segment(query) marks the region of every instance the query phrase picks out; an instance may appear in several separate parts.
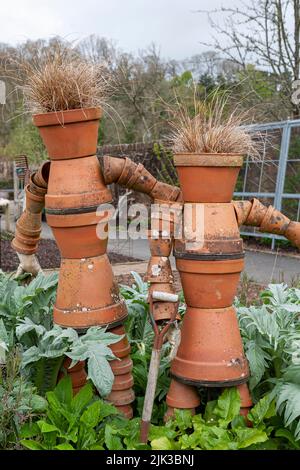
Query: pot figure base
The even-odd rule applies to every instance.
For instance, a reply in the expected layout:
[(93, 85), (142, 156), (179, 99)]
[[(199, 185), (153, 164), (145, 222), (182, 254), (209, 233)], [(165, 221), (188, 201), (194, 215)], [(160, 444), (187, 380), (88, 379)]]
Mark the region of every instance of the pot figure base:
[(249, 375), (248, 363), (244, 354), (236, 313), (234, 307), (230, 307), (215, 309), (204, 309), (188, 307), (183, 321), (183, 325), (181, 331), (181, 342), (176, 356), (171, 365), (171, 374), (176, 377), (193, 384), (198, 384), (204, 386), (232, 386), (246, 382)]

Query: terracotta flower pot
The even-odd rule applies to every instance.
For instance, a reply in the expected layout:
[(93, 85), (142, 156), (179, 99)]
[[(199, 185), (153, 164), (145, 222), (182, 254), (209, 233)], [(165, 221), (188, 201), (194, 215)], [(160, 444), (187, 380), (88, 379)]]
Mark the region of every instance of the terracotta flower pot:
[(106, 398), (106, 400), (107, 400), (113, 404), (118, 407), (120, 406), (127, 405), (131, 403), (135, 400), (135, 396), (134, 392), (132, 388), (125, 390), (112, 391)]
[[(174, 309), (177, 309), (177, 304), (172, 302), (160, 301), (153, 301), (153, 315), (156, 321), (161, 321), (170, 319), (173, 315)], [(154, 291), (161, 291), (166, 293), (175, 294), (175, 289), (173, 283), (151, 283), (149, 287), (148, 302), (149, 302), (150, 297)], [(180, 320), (181, 318), (179, 314), (177, 314), (176, 317), (177, 320)]]
[(264, 232), (264, 231), (281, 235), (285, 235), (286, 232), (291, 220), (279, 211), (273, 207), (269, 206), (262, 221), (260, 225), (260, 231)]
[(102, 113), (99, 108), (83, 108), (79, 109), (38, 114), (33, 116), (33, 122), (39, 129), (40, 134), (45, 145), (49, 156), (51, 160), (74, 158), (96, 155), (99, 121)]
[(158, 181), (157, 182), (154, 187), (151, 191), (151, 198), (156, 199), (168, 202), (171, 201), (176, 201), (180, 200), (181, 196), (181, 193), (180, 188), (171, 185)]
[(176, 167), (183, 195), (184, 202), (225, 202), (230, 202), (232, 199), (234, 188), (237, 180), (238, 174), (243, 162), (243, 157), (235, 154), (200, 154), (187, 153), (183, 154), (176, 154), (174, 157), (174, 163)]
[(35, 237), (31, 236), (24, 235), (17, 231), (16, 234), (16, 238), (20, 244), (24, 245), (27, 247), (29, 247), (36, 246), (39, 241), (40, 237), (38, 236)]
[(237, 388), (237, 389), (239, 393), (241, 401), (241, 405), (240, 414), (243, 416), (247, 416), (253, 404), (252, 400), (247, 383), (240, 385)]
[(126, 335), (125, 329), (123, 325), (116, 327), (109, 330), (111, 333), (119, 335), (124, 335), (124, 336), (119, 342), (112, 344), (109, 346), (112, 351), (117, 358), (123, 358), (128, 356), (130, 352), (131, 348)]
[(47, 188), (41, 187), (36, 184), (35, 185), (34, 179), (35, 173), (33, 173), (30, 177), (30, 181), (29, 185), (30, 189), (30, 192), (38, 196), (44, 197), (47, 192)]
[(178, 381), (179, 380), (172, 379), (169, 391), (168, 392), (166, 400), (167, 405), (172, 408), (185, 409), (194, 409), (200, 405), (200, 397), (196, 388)]
[(237, 291), (241, 271), (244, 269), (244, 258), (234, 259), (227, 259), (216, 261), (210, 261), (176, 258), (176, 265), (179, 272), (186, 302), (190, 307), (207, 308), (219, 308), (231, 306)]
[(148, 237), (153, 239), (153, 242), (160, 239), (166, 240), (166, 244), (170, 244), (171, 240), (174, 236), (175, 230), (182, 222), (182, 215), (183, 205), (181, 202), (160, 200), (161, 199), (155, 199), (152, 207), (151, 208), (151, 229), (148, 233)]
[(77, 214), (67, 214), (63, 215), (51, 214), (47, 212), (46, 215), (48, 225), (50, 226), (60, 251), (63, 258), (84, 258), (100, 256), (105, 254), (107, 249), (108, 237), (104, 238), (99, 238), (98, 233), (99, 228), (103, 234), (108, 233), (107, 216), (97, 215), (96, 212), (89, 212)]
[(34, 237), (38, 237), (40, 235), (41, 231), (41, 224), (42, 222), (41, 213), (32, 213), (27, 210), (25, 210), (17, 221), (16, 226), (17, 229), (21, 234)]
[(132, 387), (134, 383), (133, 377), (131, 373), (129, 372), (130, 373), (120, 375), (116, 375), (114, 381), (112, 388), (112, 391), (123, 390), (127, 390), (127, 389)]
[(151, 231), (148, 231), (148, 240), (150, 251), (152, 256), (163, 257), (169, 257), (171, 253), (172, 247), (172, 239), (170, 238), (166, 238), (164, 237), (162, 232), (155, 233), (157, 232), (153, 231), (149, 230)]
[(121, 321), (126, 318), (127, 314), (125, 302), (120, 299), (118, 286), (115, 281), (110, 263), (107, 254), (99, 257), (76, 259), (62, 259), (61, 265), (55, 306), (54, 307), (54, 322), (64, 327), (85, 328), (95, 325), (112, 325)]
[(35, 254), (37, 249), (36, 245), (34, 246), (24, 245), (16, 236), (12, 241), (11, 246), (13, 247), (15, 251), (19, 253), (28, 255)]
[(41, 213), (43, 209), (45, 204), (45, 200), (44, 196), (33, 194), (30, 190), (30, 185), (28, 184), (25, 189), (26, 197), (26, 208), (29, 212), (34, 213)]
[(298, 222), (291, 222), (288, 227), (285, 235), (293, 244), (299, 248), (300, 248), (300, 223)]
[(133, 367), (133, 363), (129, 356), (126, 356), (120, 360), (116, 360), (110, 361), (110, 365), (113, 372), (115, 376), (126, 374), (132, 371)]
[(152, 256), (148, 264), (147, 277), (147, 281), (151, 283), (168, 283), (173, 282), (173, 276), (170, 261), (167, 257)]
[(64, 211), (65, 209), (78, 211), (82, 208), (87, 208), (91, 211), (96, 211), (98, 206), (112, 201), (112, 195), (110, 190), (105, 186), (99, 162), (96, 156), (91, 156), (84, 158), (53, 161), (51, 165), (47, 194), (45, 199), (47, 210), (51, 209)]
[(64, 370), (65, 368), (65, 374), (64, 372), (60, 372), (59, 377), (59, 381), (67, 375), (70, 377), (72, 384), (73, 392), (75, 388), (76, 389), (76, 393), (86, 384), (87, 380), (87, 374), (85, 370), (85, 362), (83, 361), (79, 361), (74, 367), (70, 368), (68, 367), (71, 363), (71, 359), (67, 358), (66, 358), (63, 364)]
[(175, 256), (186, 253), (192, 253), (204, 255), (233, 254), (243, 253), (243, 242), (241, 238), (236, 218), (236, 214), (232, 203), (190, 203), (184, 205), (184, 231), (182, 239), (176, 239), (174, 246)]
[(177, 352), (177, 356), (173, 361), (171, 367), (171, 373), (178, 379), (190, 384), (208, 387), (218, 387), (239, 385), (247, 381), (249, 375), (248, 364), (244, 355), (242, 342), (235, 310), (233, 307), (218, 309), (199, 309), (188, 307), (185, 315), (181, 332), (181, 342)]
[(34, 173), (33, 177), (33, 181), (38, 187), (43, 188), (47, 189), (49, 176), (51, 162), (49, 161), (45, 161), (40, 167), (36, 173)]
[(124, 417), (128, 419), (132, 419), (133, 417), (133, 410), (131, 405), (123, 405), (115, 407), (122, 413)]

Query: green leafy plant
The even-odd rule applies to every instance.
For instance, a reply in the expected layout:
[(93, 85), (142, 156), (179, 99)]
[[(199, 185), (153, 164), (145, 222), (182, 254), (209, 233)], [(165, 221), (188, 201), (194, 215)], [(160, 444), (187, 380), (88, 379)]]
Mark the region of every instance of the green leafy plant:
[(20, 374), (20, 368), (18, 351), (14, 351), (7, 356), (6, 366), (0, 367), (0, 449), (5, 449), (16, 448), (18, 445), (18, 439), (20, 435), (20, 428), (25, 422), (46, 411), (47, 405), (46, 400), (35, 393), (35, 388), (25, 381)]
[(104, 449), (104, 439), (98, 428), (118, 412), (112, 405), (105, 402), (94, 396), (92, 387), (89, 383), (83, 387), (78, 394), (73, 397), (72, 384), (69, 377), (65, 377), (56, 387), (53, 391), (47, 392), (46, 396), (48, 404), (48, 408), (46, 417), (35, 422), (24, 425), (21, 432), (22, 441), (20, 441), (23, 446), (31, 450), (99, 450)]
[(70, 367), (74, 366), (79, 361), (87, 361), (88, 377), (94, 384), (102, 397), (110, 393), (114, 378), (109, 361), (116, 359), (108, 345), (118, 342), (123, 337), (110, 333), (99, 327), (90, 327), (84, 335), (79, 335), (73, 328), (62, 328), (53, 324), (52, 309), (56, 293), (57, 279), (57, 274), (46, 276), (40, 274), (26, 286), (21, 285), (16, 281), (1, 273), (0, 282), (0, 295), (3, 294), (0, 306), (0, 357), (4, 361), (6, 352), (18, 344), (21, 348), (21, 365), (29, 381), (37, 387), (38, 392), (42, 394), (54, 388), (65, 356), (70, 357), (72, 361)]
[(299, 317), (300, 307), (300, 288), (289, 288), (284, 284), (271, 284), (261, 295), (263, 305), (259, 307), (239, 307), (238, 312), (241, 331), (244, 342), (245, 352), (251, 369), (250, 386), (253, 395), (256, 400), (269, 391), (276, 400), (277, 412), (283, 417), (284, 425), (289, 429), (296, 440), (300, 439), (300, 321)]
[(188, 410), (175, 410), (175, 417), (163, 426), (152, 426), (150, 432), (150, 441), (152, 450), (227, 450), (250, 449), (276, 449), (285, 445), (281, 441), (287, 442), (282, 436), (275, 436), (272, 421), (276, 414), (274, 403), (270, 397), (262, 399), (251, 411), (248, 415), (248, 420), (252, 422), (253, 427), (249, 427), (244, 417), (240, 415), (240, 397), (235, 387), (225, 389), (217, 401), (208, 402), (204, 414), (199, 414), (192, 416)]
[(80, 336), (73, 328), (62, 328), (56, 325), (47, 331), (43, 326), (34, 324), (31, 320), (26, 317), (16, 328), (16, 334), (22, 345), (28, 346), (32, 344), (28, 349), (25, 349), (22, 358), (22, 366), (29, 371), (29, 375), (40, 392), (43, 393), (48, 390), (52, 390), (57, 382), (58, 374), (65, 356), (71, 357), (72, 361), (69, 367), (73, 367), (79, 361), (87, 360), (88, 379), (90, 378), (101, 395), (105, 396), (110, 393), (114, 378), (111, 368), (108, 361), (115, 359), (115, 357), (108, 345), (120, 341), (120, 335), (116, 335), (105, 331), (105, 329), (98, 327), (90, 327), (85, 334)]

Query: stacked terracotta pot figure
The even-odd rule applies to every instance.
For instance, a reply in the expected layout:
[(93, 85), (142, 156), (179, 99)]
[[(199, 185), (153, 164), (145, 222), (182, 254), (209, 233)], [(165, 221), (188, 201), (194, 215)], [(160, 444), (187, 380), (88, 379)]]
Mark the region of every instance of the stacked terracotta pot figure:
[[(132, 363), (129, 356), (130, 348), (122, 324), (127, 315), (125, 303), (120, 299), (118, 287), (114, 279), (112, 269), (106, 253), (108, 237), (99, 238), (96, 229), (100, 227), (104, 234), (107, 228), (107, 213), (98, 214), (97, 209), (100, 204), (111, 202), (112, 196), (104, 182), (100, 165), (96, 155), (99, 120), (102, 111), (97, 108), (92, 108), (34, 115), (34, 124), (38, 127), (51, 161), (46, 167), (50, 171), (48, 179), (48, 187), (34, 175), (26, 192), (28, 208), (19, 221), (16, 235), (13, 245), (18, 251), (28, 254), (34, 253), (39, 236), (40, 226), (40, 214), (45, 200), (47, 222), (51, 227), (62, 256), (56, 302), (54, 308), (54, 322), (60, 326), (76, 328), (79, 332), (95, 325), (106, 327), (116, 334), (122, 335), (122, 339), (112, 347), (117, 358), (122, 359), (113, 365), (115, 380), (109, 400), (122, 410), (127, 417), (132, 417), (131, 404), (134, 400), (132, 369)], [(72, 380), (74, 392), (78, 391), (87, 380), (83, 362), (68, 370)], [(23, 220), (29, 225), (34, 220), (29, 236), (32, 249), (24, 249), (26, 235)], [(44, 175), (42, 170), (38, 175)]]
[[(174, 242), (174, 253), (187, 305), (181, 333), (181, 342), (171, 367), (172, 381), (167, 397), (168, 410), (166, 418), (171, 416), (175, 408), (186, 408), (194, 412), (200, 401), (197, 387), (238, 387), (241, 398), (241, 413), (246, 414), (252, 402), (246, 383), (249, 376), (248, 365), (244, 355), (235, 309), (232, 305), (244, 263), (243, 248), (238, 226), (244, 224), (258, 226), (261, 230), (284, 235), (300, 248), (300, 224), (293, 222), (272, 207), (266, 208), (258, 200), (232, 202), (233, 191), (243, 159), (237, 154), (176, 154), (175, 158), (182, 194), (179, 188), (157, 181), (141, 164), (136, 164), (127, 158), (105, 157), (98, 159), (96, 155), (98, 129), (101, 110), (96, 107), (34, 115), (34, 123), (38, 127), (51, 161), (44, 163), (38, 172), (33, 174), (26, 189), (26, 209), (17, 223), (16, 234), (12, 244), (21, 257), (35, 254), (41, 230), (41, 213), (45, 204), (48, 223), (52, 229), (62, 257), (56, 301), (54, 308), (54, 322), (63, 327), (72, 327), (81, 332), (94, 325), (106, 327), (120, 337), (120, 341), (110, 347), (117, 358), (110, 363), (115, 377), (111, 393), (107, 398), (128, 418), (132, 417), (132, 404), (134, 397), (130, 348), (123, 324), (127, 314), (125, 303), (121, 299), (106, 252), (108, 236), (99, 237), (99, 232), (107, 234), (109, 213), (96, 209), (102, 204), (111, 202), (112, 197), (107, 185), (114, 183), (148, 194), (155, 202), (183, 207), (184, 217), (184, 236), (174, 241), (174, 226), (177, 222), (176, 217), (171, 218), (170, 233), (165, 236), (163, 224), (165, 213), (157, 215), (157, 228), (149, 234), (151, 257), (148, 268), (149, 295), (158, 290), (160, 297), (152, 304), (155, 321), (165, 321), (173, 317), (175, 305), (161, 294), (174, 294), (173, 277), (169, 257)], [(72, 379), (74, 393), (78, 392), (86, 380), (85, 363), (80, 362), (70, 370), (68, 358), (63, 365)]]
[[(90, 108), (40, 114), (33, 117), (34, 123), (39, 129), (51, 162), (46, 162), (37, 173), (32, 175), (30, 183), (26, 189), (26, 210), (18, 221), (16, 234), (12, 243), (18, 254), (31, 255), (36, 252), (41, 230), (41, 213), (45, 205), (47, 221), (53, 232), (62, 256), (56, 300), (54, 308), (54, 322), (63, 327), (72, 327), (81, 332), (94, 325), (106, 327), (112, 332), (121, 336), (121, 340), (110, 347), (117, 359), (110, 362), (115, 378), (111, 392), (107, 399), (122, 411), (127, 418), (132, 417), (132, 403), (134, 399), (132, 370), (133, 366), (130, 356), (130, 347), (123, 324), (127, 314), (125, 303), (120, 299), (119, 292), (106, 251), (108, 242), (107, 233), (109, 216), (106, 211), (97, 211), (99, 205), (111, 202), (112, 196), (106, 185), (115, 182), (126, 187), (149, 194), (153, 198), (175, 201), (180, 195), (179, 189), (158, 181), (140, 164), (133, 163), (130, 159), (105, 157), (99, 161), (96, 155), (98, 130), (101, 110), (97, 108)], [(64, 364), (65, 371), (70, 375), (75, 393), (84, 385), (87, 376), (84, 362), (80, 362), (70, 370), (68, 358)], [(99, 237), (100, 232), (107, 236)]]
[(167, 398), (167, 403), (170, 408), (195, 408), (200, 402), (196, 387), (224, 387), (241, 385), (247, 382), (249, 374), (247, 361), (244, 355), (235, 309), (232, 305), (237, 288), (240, 274), (244, 266), (244, 254), (233, 205), (231, 201), (235, 184), (242, 161), (242, 157), (237, 155), (215, 155), (179, 154), (174, 157), (184, 201), (184, 234), (182, 240), (175, 240), (174, 254), (176, 259), (176, 265), (180, 275), (187, 306), (181, 332), (181, 343), (171, 367), (173, 379)]

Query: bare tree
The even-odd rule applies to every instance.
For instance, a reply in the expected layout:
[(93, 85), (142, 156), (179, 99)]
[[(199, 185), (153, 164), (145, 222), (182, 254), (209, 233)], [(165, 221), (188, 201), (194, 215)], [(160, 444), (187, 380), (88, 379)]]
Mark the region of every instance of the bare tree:
[[(241, 67), (247, 80), (252, 92), (259, 98), (255, 84), (255, 76), (252, 65), (259, 71), (261, 80), (263, 75), (267, 82), (274, 85), (274, 94), (281, 102), (280, 117), (282, 117), (282, 104), (287, 116), (300, 117), (300, 106), (292, 103), (291, 99), (293, 82), (299, 79), (300, 65), (300, 0), (248, 0), (242, 2), (241, 6), (232, 8), (224, 7), (218, 10), (210, 11), (199, 11), (207, 14), (211, 25), (216, 34), (213, 38), (213, 42), (206, 45), (215, 49), (221, 55)], [(222, 15), (221, 23), (216, 19)]]

